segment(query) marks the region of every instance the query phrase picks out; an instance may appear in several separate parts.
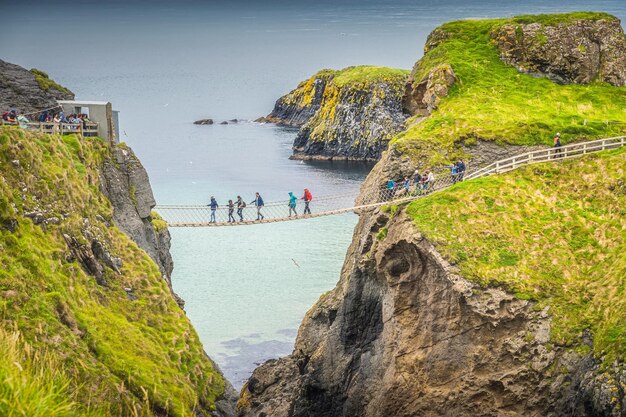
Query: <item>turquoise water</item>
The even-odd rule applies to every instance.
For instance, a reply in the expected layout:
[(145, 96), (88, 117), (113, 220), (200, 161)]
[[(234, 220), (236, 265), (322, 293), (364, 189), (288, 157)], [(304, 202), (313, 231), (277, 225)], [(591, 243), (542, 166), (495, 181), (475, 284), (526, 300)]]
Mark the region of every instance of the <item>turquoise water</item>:
[[(234, 118), (252, 120), (271, 111), (275, 99), (321, 68), (366, 64), (410, 68), (420, 56), (428, 32), (448, 20), (595, 9), (626, 18), (625, 0), (568, 1), (556, 0), (454, 0), (270, 1), (266, 2), (181, 0), (109, 1), (85, 0), (78, 3), (60, 0), (53, 3), (25, 0), (0, 11), (0, 58), (25, 66), (41, 68), (75, 92), (79, 100), (110, 100), (119, 111), (124, 140), (133, 147), (147, 169), (159, 204), (205, 204), (210, 194), (222, 202), (239, 194), (250, 199), (259, 190), (267, 200), (286, 199), (286, 193), (308, 187), (317, 195), (356, 192), (369, 167), (358, 164), (305, 163), (288, 160), (295, 131), (246, 122), (235, 125), (193, 126), (193, 120), (210, 116), (218, 122)], [(290, 353), (299, 322), (318, 297), (336, 284), (356, 219), (352, 213), (336, 217), (237, 228), (172, 230), (172, 254), (175, 262), (174, 289), (187, 301), (186, 310), (209, 354), (217, 361), (233, 384), (238, 388), (256, 365), (266, 359)]]

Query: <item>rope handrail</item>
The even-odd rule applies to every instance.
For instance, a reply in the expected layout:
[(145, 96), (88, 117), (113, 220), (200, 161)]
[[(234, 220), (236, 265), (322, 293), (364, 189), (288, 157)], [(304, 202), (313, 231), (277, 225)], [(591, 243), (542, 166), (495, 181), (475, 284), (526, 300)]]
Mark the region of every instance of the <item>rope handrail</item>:
[[(258, 211), (254, 205), (248, 205), (239, 212), (235, 206), (232, 210), (226, 205), (213, 210), (208, 206), (201, 205), (161, 205), (154, 208), (171, 227), (206, 227), (260, 224), (321, 217), (359, 211), (391, 204), (400, 204), (418, 199), (447, 188), (457, 182), (506, 172), (524, 165), (550, 161), (555, 162), (605, 150), (626, 146), (626, 135), (609, 138), (532, 151), (502, 159), (470, 173), (452, 174), (437, 178), (427, 184), (412, 184), (408, 190), (401, 185), (391, 190), (373, 187), (360, 193), (361, 205), (354, 205), (355, 195), (342, 194), (328, 195), (313, 199), (310, 205), (311, 210), (316, 210), (303, 215), (304, 204), (300, 202), (290, 208), (287, 201), (272, 202), (265, 205)], [(344, 202), (345, 206), (338, 205)]]

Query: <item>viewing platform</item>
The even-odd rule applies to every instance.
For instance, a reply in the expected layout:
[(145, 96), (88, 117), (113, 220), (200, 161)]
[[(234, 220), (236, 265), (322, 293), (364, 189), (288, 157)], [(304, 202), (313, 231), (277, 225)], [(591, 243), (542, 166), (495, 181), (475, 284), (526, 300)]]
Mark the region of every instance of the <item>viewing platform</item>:
[[(18, 126), (30, 131), (34, 131), (49, 134), (75, 134), (85, 137), (100, 137), (115, 145), (120, 142), (119, 111), (113, 110), (111, 102), (101, 101), (91, 101), (57, 100), (57, 106), (36, 112), (25, 114), (17, 113), (17, 121), (6, 121), (0, 117), (0, 125), (9, 125)], [(85, 115), (86, 119), (77, 123), (75, 122), (49, 120), (54, 115), (61, 114), (66, 118), (70, 115)]]

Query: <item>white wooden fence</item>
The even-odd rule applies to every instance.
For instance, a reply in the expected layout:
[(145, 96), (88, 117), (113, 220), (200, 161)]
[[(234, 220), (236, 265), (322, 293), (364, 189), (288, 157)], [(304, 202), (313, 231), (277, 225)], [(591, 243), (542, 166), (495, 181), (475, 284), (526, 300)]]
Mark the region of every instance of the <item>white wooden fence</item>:
[(599, 140), (543, 149), (513, 156), (493, 163), (475, 171), (468, 173), (464, 179), (470, 179), (507, 172), (523, 165), (550, 161), (567, 159), (581, 156), (590, 153), (606, 150), (615, 149), (626, 145), (626, 136), (621, 136), (617, 137), (609, 138)]

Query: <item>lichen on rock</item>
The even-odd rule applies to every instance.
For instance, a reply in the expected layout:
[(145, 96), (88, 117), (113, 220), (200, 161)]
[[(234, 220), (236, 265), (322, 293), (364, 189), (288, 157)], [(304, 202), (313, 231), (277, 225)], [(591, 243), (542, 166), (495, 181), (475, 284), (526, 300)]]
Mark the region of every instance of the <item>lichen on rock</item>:
[(597, 19), (581, 19), (543, 23), (539, 21), (525, 23), (523, 18), (514, 19), (512, 23), (505, 24), (493, 31), (492, 38), (501, 52), (502, 59), (525, 73), (543, 76), (560, 83), (571, 83), (586, 84), (596, 81), (606, 82), (616, 86), (626, 86), (626, 39), (619, 20), (609, 15), (599, 15)]
[(293, 157), (297, 159), (331, 159), (378, 160), (392, 137), (404, 128), (405, 116), (402, 109), (402, 99), (407, 71), (378, 67), (363, 66), (346, 68), (340, 71), (322, 70), (309, 79), (303, 82), (295, 89), (278, 100), (271, 114), (260, 120), (301, 128), (293, 144), (294, 153)]

